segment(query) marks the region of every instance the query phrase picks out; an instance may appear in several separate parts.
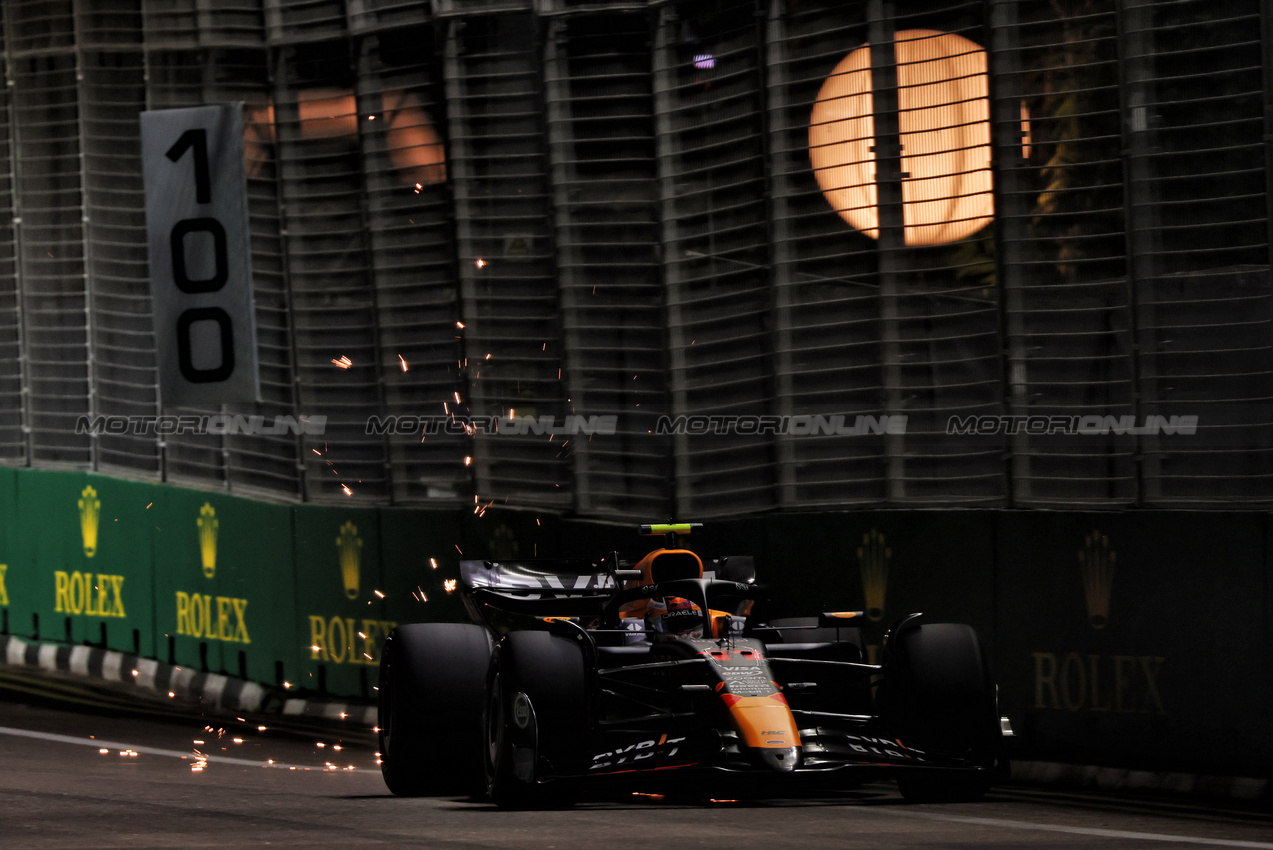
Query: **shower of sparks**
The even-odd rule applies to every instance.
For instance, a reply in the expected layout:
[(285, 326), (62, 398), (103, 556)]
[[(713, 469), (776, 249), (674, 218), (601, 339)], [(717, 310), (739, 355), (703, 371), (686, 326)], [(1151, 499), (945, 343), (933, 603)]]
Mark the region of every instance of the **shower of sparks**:
[(340, 358), (330, 360), (333, 364), (342, 369), (348, 369), (353, 365), (352, 361), (346, 356), (342, 355)]

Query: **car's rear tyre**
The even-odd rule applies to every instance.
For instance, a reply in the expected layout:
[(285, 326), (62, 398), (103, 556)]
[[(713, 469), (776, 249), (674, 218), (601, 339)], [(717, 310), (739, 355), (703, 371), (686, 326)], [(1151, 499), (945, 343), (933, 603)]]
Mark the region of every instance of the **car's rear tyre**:
[(497, 648), (489, 671), (484, 722), (485, 732), (484, 762), (487, 792), (492, 801), (503, 807), (530, 808), (570, 802), (561, 789), (542, 786), (538, 781), (543, 766), (565, 766), (578, 759), (581, 742), (586, 734), (587, 713), (582, 649), (569, 639), (536, 630), (510, 633)]
[(905, 627), (891, 638), (877, 699), (882, 722), (905, 743), (935, 753), (962, 758), (971, 766), (967, 769), (916, 769), (899, 771), (897, 778), (902, 797), (914, 802), (965, 802), (980, 798), (989, 789), (1000, 737), (996, 709), (995, 687), (978, 636), (971, 627), (960, 624), (917, 624)]
[(436, 623), (404, 625), (392, 630), (382, 646), (378, 692), (378, 735), (382, 775), (392, 794), (403, 796), (474, 794), (482, 789), (482, 714), (485, 691), (485, 678), (491, 655), (491, 639), (483, 627), (467, 624)]

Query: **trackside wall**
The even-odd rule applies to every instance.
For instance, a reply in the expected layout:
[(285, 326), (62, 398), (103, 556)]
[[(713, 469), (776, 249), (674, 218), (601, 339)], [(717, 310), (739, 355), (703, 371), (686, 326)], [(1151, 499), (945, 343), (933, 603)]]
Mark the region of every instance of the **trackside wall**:
[[(781, 615), (850, 609), (867, 611), (868, 646), (876, 653), (887, 624), (911, 610), (976, 626), (990, 651), (1001, 687), (1002, 711), (1013, 719), (1023, 757), (1150, 770), (1269, 775), (1273, 757), (1273, 569), (1269, 569), (1273, 516), (1267, 513), (952, 511), (892, 511), (777, 514), (714, 522), (685, 542), (706, 557), (751, 553)], [(84, 473), (0, 467), (0, 628), (15, 636), (97, 646), (270, 684), (353, 697), (372, 697), (380, 642), (396, 623), (464, 619), (455, 583), (460, 559), (600, 555), (617, 546), (622, 554), (636, 556), (658, 541), (638, 538), (629, 526), (504, 508), (381, 508), (275, 504), (234, 496)]]

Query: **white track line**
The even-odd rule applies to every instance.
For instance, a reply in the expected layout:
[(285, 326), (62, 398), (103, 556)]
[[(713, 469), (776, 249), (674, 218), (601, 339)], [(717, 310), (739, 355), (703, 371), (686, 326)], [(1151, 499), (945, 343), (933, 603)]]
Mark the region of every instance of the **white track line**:
[(1265, 842), (1117, 830), (1058, 825), (1006, 819), (941, 814), (937, 813), (864, 806), (855, 806), (850, 810), (855, 814), (861, 812), (948, 822), (1026, 830), (1062, 833), (1116, 839), (1182, 843), (1222, 847), (1255, 848), (1262, 850), (1273, 850), (1273, 843)]
[(143, 746), (112, 741), (76, 737), (0, 726), (0, 734), (26, 738), (94, 747), (98, 749), (129, 750), (139, 753), (180, 758), (188, 760), (205, 760), (209, 762), (258, 767), (336, 772), (369, 772), (364, 768), (356, 768), (352, 770), (343, 767), (336, 770), (322, 766), (307, 766), (293, 765), (281, 762), (269, 762), (216, 755), (197, 755), (192, 751), (181, 751)]

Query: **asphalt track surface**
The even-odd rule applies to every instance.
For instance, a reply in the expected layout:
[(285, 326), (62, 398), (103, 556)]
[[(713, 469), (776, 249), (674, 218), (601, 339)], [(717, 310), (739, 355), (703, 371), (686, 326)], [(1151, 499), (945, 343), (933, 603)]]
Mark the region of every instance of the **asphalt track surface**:
[(1067, 792), (1008, 785), (977, 804), (915, 805), (903, 803), (891, 784), (873, 784), (832, 796), (746, 804), (711, 800), (675, 801), (637, 794), (553, 811), (517, 812), (462, 798), (395, 798), (387, 793), (375, 764), (374, 741), (369, 735), (346, 741), (313, 730), (261, 728), (253, 719), (197, 717), (179, 712), (141, 714), (114, 707), (65, 705), (0, 688), (0, 847), (10, 850), (25, 848), (423, 847), (436, 848), (597, 848), (651, 846), (737, 848), (1158, 848), (1241, 847), (1273, 849), (1273, 812), (1195, 801)]

